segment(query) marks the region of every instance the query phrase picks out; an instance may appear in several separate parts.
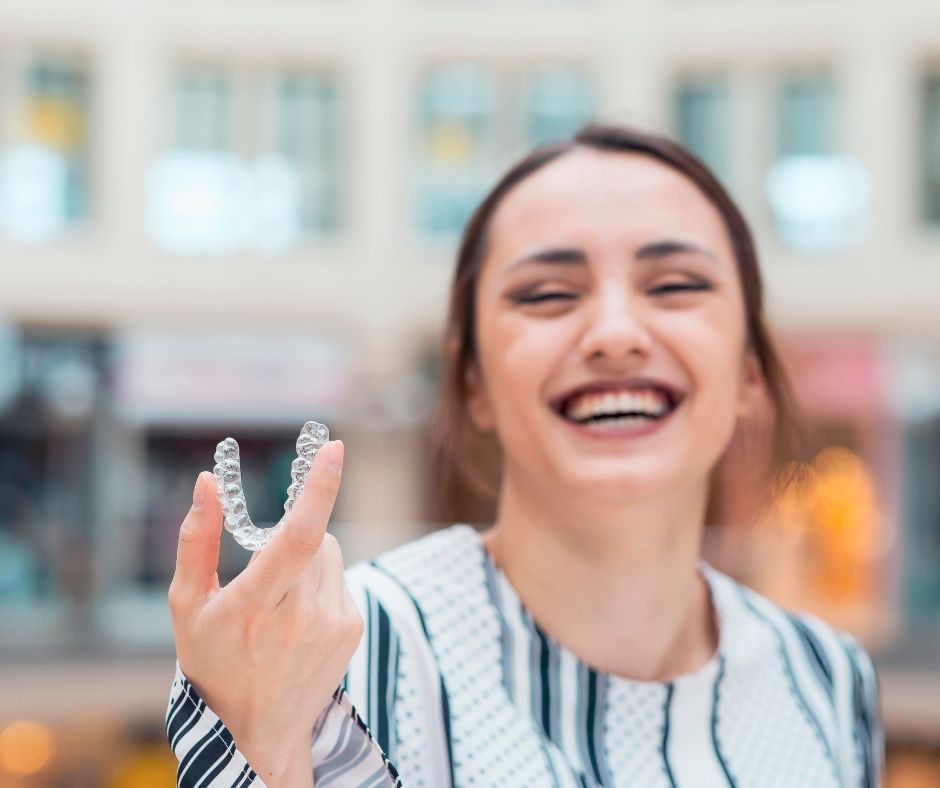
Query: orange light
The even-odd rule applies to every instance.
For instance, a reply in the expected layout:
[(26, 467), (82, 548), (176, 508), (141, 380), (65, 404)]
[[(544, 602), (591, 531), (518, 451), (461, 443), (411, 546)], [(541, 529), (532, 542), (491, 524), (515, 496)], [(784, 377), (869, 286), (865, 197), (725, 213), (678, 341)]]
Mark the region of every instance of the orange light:
[(0, 732), (0, 769), (14, 775), (25, 776), (38, 773), (50, 763), (56, 750), (54, 733), (46, 726), (36, 721), (24, 720), (12, 723)]
[(108, 784), (108, 788), (162, 788), (175, 784), (177, 762), (168, 748), (164, 746), (159, 748), (145, 748), (134, 753), (122, 764)]
[[(766, 570), (778, 599), (791, 607), (801, 607), (820, 612), (826, 608), (830, 617), (841, 615), (836, 610), (848, 611), (870, 603), (877, 591), (877, 568), (873, 563), (886, 553), (893, 535), (892, 525), (880, 509), (873, 471), (861, 457), (845, 447), (831, 446), (819, 452), (809, 464), (788, 468), (784, 478), (796, 478), (798, 483), (784, 487), (773, 503), (765, 520), (765, 534), (772, 549), (789, 550), (790, 565), (782, 553), (774, 554), (778, 570)], [(846, 619), (846, 629), (855, 625)]]

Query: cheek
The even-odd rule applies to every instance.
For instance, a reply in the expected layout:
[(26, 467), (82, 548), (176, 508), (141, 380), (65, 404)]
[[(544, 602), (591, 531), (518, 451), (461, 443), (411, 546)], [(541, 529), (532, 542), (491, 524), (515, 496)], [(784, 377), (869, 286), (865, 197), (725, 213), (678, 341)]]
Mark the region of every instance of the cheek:
[(531, 413), (533, 402), (542, 396), (541, 387), (558, 360), (559, 349), (564, 347), (564, 331), (557, 321), (538, 322), (507, 315), (489, 321), (485, 342), (481, 342), (481, 353), (489, 386), (491, 405), (497, 418), (511, 427), (520, 415)]
[(685, 365), (697, 398), (700, 402), (707, 402), (716, 416), (725, 410), (735, 412), (742, 371), (742, 361), (745, 341), (743, 321), (736, 317), (735, 307), (726, 304), (697, 314), (690, 314), (670, 324), (669, 341), (675, 353)]

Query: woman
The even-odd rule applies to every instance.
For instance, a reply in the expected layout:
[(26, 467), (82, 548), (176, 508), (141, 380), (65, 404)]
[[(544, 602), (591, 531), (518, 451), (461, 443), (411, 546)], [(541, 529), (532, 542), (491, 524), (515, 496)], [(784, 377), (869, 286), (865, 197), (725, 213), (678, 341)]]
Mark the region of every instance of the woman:
[(342, 443), (325, 446), (284, 531), (230, 584), (221, 590), (215, 574), (221, 519), (210, 474), (201, 474), (181, 533), (177, 570), (170, 591), (179, 664), (166, 721), (182, 785), (303, 785), (508, 786), (871, 786), (879, 783), (882, 747), (873, 664), (854, 641), (810, 616), (788, 614), (705, 564), (699, 556), (709, 482), (737, 427), (767, 391), (781, 436), (791, 422), (788, 387), (765, 326), (756, 254), (745, 221), (716, 180), (689, 153), (666, 139), (622, 128), (591, 126), (569, 143), (539, 149), (510, 170), (472, 217), (462, 242), (453, 287), (447, 337), (448, 372), (441, 423), (456, 460), (466, 459), (468, 441), (494, 436), (501, 452), (496, 523), (483, 534), (458, 524), (346, 572), (334, 539), (323, 533), (339, 483)]

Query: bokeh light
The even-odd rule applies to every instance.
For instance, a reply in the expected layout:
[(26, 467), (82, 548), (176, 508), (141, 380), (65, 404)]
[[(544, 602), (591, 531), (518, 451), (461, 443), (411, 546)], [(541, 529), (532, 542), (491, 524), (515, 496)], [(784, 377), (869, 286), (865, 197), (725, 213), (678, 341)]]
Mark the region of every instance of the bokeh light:
[(0, 770), (12, 775), (25, 776), (36, 774), (50, 764), (55, 755), (56, 749), (55, 737), (53, 731), (41, 723), (29, 720), (22, 720), (10, 724), (0, 732)]

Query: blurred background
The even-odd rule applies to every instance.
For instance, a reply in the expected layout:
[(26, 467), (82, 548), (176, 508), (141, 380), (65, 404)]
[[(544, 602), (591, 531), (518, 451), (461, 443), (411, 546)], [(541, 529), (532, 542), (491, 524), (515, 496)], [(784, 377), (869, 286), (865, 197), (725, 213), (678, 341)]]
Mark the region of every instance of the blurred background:
[[(174, 655), (166, 599), (178, 531), (197, 471), (211, 467), (215, 443), (230, 434), (241, 443), (247, 497), (256, 521), (277, 519), (300, 424), (317, 419), (346, 442), (348, 463), (333, 523), (350, 563), (436, 527), (444, 520), (427, 426), (437, 387), (439, 339), (458, 233), (477, 199), (509, 163), (537, 143), (565, 136), (590, 118), (629, 122), (675, 135), (705, 159), (738, 198), (759, 237), (772, 317), (813, 431), (809, 486), (760, 510), (746, 473), (730, 474), (710, 512), (706, 550), (713, 563), (785, 604), (811, 610), (863, 640), (878, 665), (889, 750), (888, 786), (940, 786), (940, 5), (934, 0), (513, 0), (168, 0), (0, 0), (0, 786), (161, 786), (173, 784), (175, 765), (161, 732)], [(222, 575), (237, 573), (247, 554), (226, 538)], [(468, 490), (462, 504), (485, 523), (488, 507)]]

